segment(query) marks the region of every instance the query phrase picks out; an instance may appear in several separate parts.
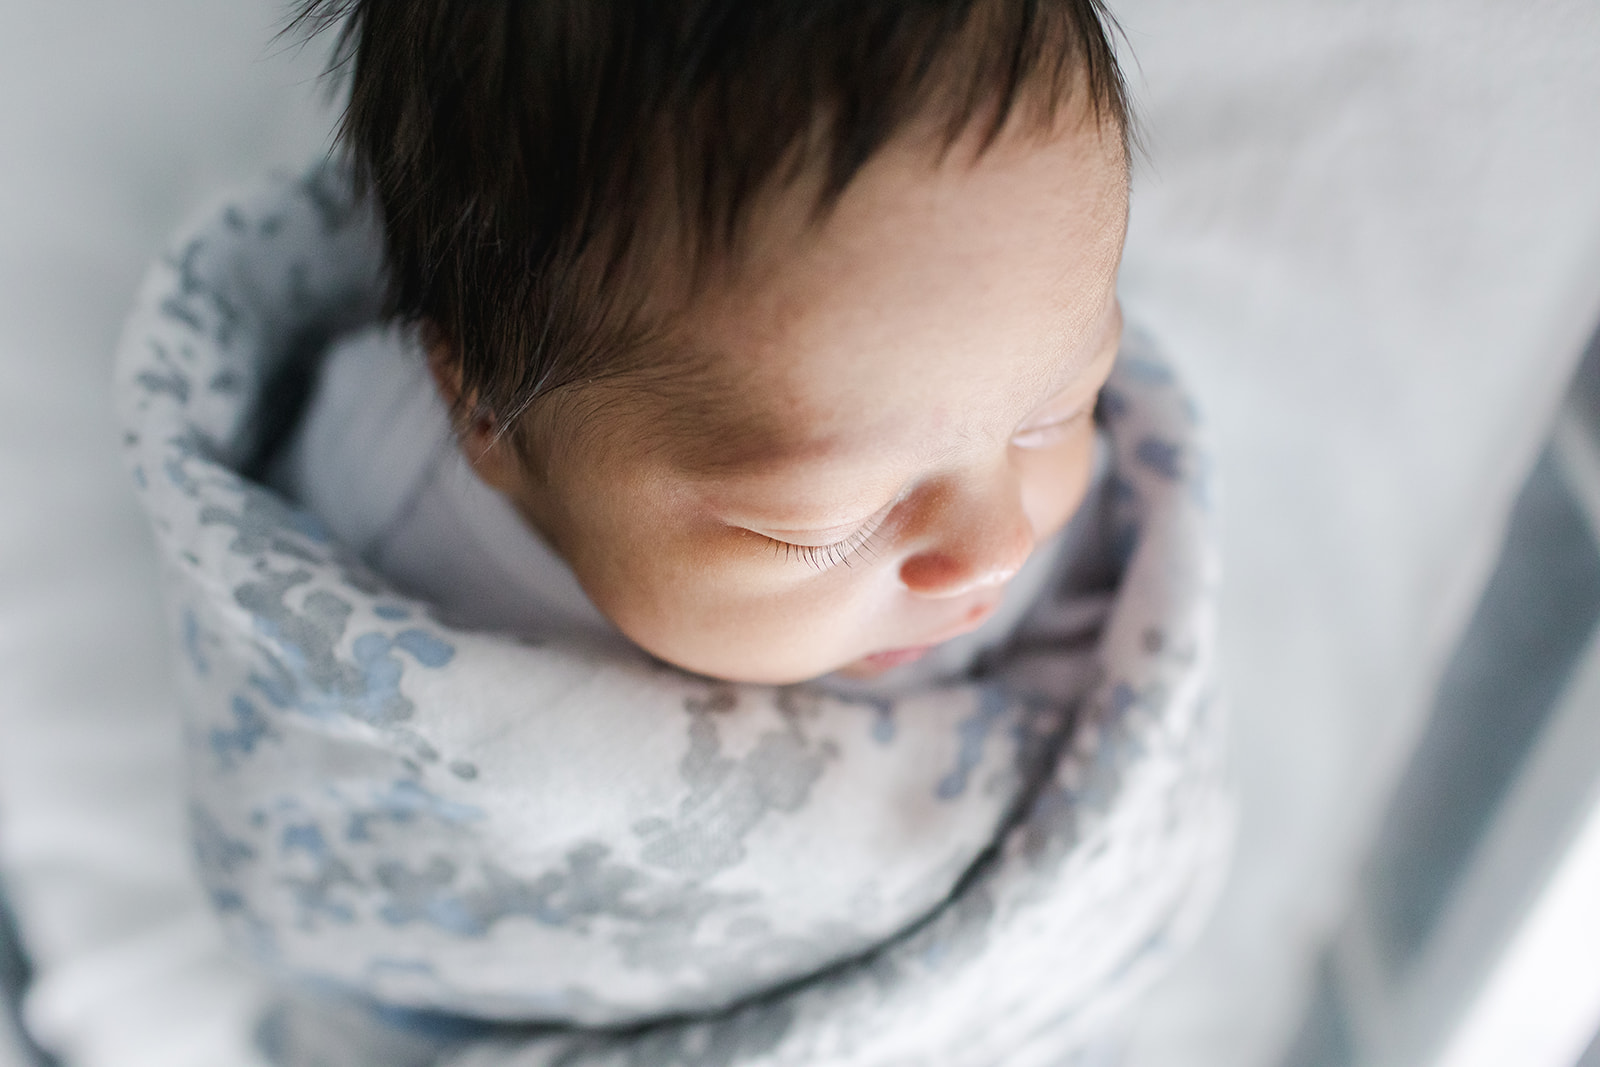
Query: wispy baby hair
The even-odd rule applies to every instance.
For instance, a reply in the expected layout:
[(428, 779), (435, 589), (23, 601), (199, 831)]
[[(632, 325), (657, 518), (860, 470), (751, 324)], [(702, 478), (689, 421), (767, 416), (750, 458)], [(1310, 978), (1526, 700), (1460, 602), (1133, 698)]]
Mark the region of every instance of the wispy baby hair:
[[(820, 177), (817, 210), (825, 211), (876, 151), (915, 121), (944, 132), (947, 147), (978, 122), (989, 140), (1015, 115), (1046, 125), (1075, 93), (1127, 144), (1128, 104), (1101, 0), (306, 0), (294, 25), (304, 31), (340, 25), (335, 65), (350, 82), (340, 138), (359, 179), (378, 202), (387, 238), (392, 310), (399, 317), (427, 324), (456, 360), (464, 398), (508, 427), (536, 398), (566, 386), (637, 370), (648, 349), (648, 289), (664, 270), (693, 277), (703, 259), (733, 249), (754, 197), (812, 167)], [(662, 245), (663, 219), (673, 237)], [(663, 247), (680, 257), (662, 262)]]

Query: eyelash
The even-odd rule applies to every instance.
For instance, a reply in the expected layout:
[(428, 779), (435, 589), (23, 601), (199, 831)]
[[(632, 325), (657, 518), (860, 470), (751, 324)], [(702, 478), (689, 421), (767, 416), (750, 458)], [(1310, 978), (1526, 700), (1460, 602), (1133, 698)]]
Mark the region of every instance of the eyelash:
[(873, 556), (873, 542), (885, 524), (881, 521), (870, 523), (843, 540), (825, 545), (800, 545), (769, 537), (776, 551), (781, 551), (785, 560), (798, 559), (820, 571), (839, 565), (851, 566), (853, 560), (859, 556)]
[[(880, 516), (843, 540), (825, 545), (801, 545), (764, 535), (785, 560), (799, 559), (819, 571), (840, 565), (851, 566), (854, 559), (861, 555), (873, 556), (873, 542), (884, 526), (890, 512), (899, 501), (898, 497)], [(1091, 406), (1058, 421), (1029, 432), (1038, 433), (1052, 431), (1059, 432), (1093, 415), (1095, 409)]]

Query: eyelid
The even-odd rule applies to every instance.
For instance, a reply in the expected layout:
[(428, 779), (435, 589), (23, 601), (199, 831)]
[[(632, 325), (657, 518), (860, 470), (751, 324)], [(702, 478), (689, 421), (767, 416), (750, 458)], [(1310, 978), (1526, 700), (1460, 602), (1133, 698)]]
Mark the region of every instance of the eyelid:
[(876, 515), (863, 521), (838, 526), (822, 530), (763, 530), (755, 531), (770, 539), (801, 547), (827, 547), (833, 544), (848, 540), (854, 534), (872, 523)]
[(1019, 428), (1012, 436), (1011, 443), (1022, 448), (1043, 447), (1056, 432), (1067, 429), (1092, 413), (1093, 404), (1081, 406), (1069, 414)]
[[(841, 563), (846, 563), (858, 553), (867, 550), (878, 534), (886, 526), (893, 511), (909, 494), (909, 489), (904, 489), (886, 505), (862, 522), (823, 531), (790, 531), (756, 532), (784, 552), (786, 558), (798, 557), (820, 570)], [(823, 543), (802, 543), (788, 540), (776, 534), (784, 532), (787, 536), (820, 537), (833, 537), (840, 531), (846, 533), (843, 537)]]
[(870, 515), (861, 520), (823, 529), (762, 529), (753, 531), (772, 540), (795, 545), (799, 547), (827, 547), (847, 541), (861, 531), (880, 524), (909, 494), (909, 487), (897, 492), (896, 496)]
[(813, 545), (797, 544), (775, 538), (769, 538), (774, 547), (782, 551), (785, 559), (798, 558), (818, 570), (823, 570), (842, 563), (847, 565), (857, 553), (866, 549), (881, 529), (881, 525), (871, 525), (862, 528), (841, 541), (823, 545)]

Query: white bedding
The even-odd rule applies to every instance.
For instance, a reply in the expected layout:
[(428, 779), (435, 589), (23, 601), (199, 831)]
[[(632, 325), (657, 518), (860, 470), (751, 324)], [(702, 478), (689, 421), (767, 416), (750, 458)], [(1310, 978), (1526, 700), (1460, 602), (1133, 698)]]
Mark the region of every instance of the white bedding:
[[(1477, 591), (1501, 522), (1583, 341), (1600, 316), (1600, 140), (1593, 115), (1600, 96), (1600, 11), (1586, 0), (1339, 2), (1124, 0), (1114, 4), (1141, 64), (1131, 73), (1146, 112), (1151, 158), (1138, 175), (1124, 298), (1185, 360), (1212, 422), (1226, 485), (1224, 640), (1245, 819), (1237, 874), (1205, 943), (1145, 1009), (1134, 1042), (1135, 1067), (1270, 1067), (1296, 1017), (1316, 943), (1336, 915), (1382, 801), (1426, 706), (1427, 690)], [(109, 407), (109, 352), (139, 272), (180, 216), (212, 192), (275, 166), (297, 167), (323, 147), (328, 120), (311, 80), (321, 59), (269, 41), (284, 10), (270, 0), (97, 3), (26, 5), (0, 37), (0, 521), (0, 858), (41, 974), (32, 1019), (78, 1066), (231, 1067), (254, 1062), (245, 1037), (254, 989), (226, 958), (189, 879), (177, 808), (177, 750), (152, 555), (117, 458)]]

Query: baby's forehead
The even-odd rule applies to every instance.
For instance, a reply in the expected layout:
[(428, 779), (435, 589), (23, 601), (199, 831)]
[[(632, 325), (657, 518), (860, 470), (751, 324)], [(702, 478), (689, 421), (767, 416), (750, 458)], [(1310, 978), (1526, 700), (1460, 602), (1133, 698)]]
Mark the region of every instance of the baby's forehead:
[(672, 311), (612, 385), (611, 420), (632, 422), (633, 432), (685, 470), (713, 472), (815, 463), (822, 457), (957, 447), (964, 438), (1005, 438), (1014, 424), (1085, 370), (1110, 324), (1126, 214), (1127, 177), (1119, 145), (1092, 126), (1078, 124), (1047, 138), (1017, 134), (958, 156), (943, 155), (925, 142), (894, 145), (866, 166), (829, 212), (817, 219), (797, 209), (807, 190), (752, 221), (745, 248)]
[(832, 364), (821, 373), (801, 355), (788, 362), (751, 360), (709, 352), (676, 360), (677, 374), (663, 369), (652, 375), (654, 385), (621, 386), (630, 395), (606, 406), (637, 444), (681, 475), (709, 481), (802, 482), (809, 477), (869, 486), (886, 469), (934, 465), (970, 446), (982, 447), (1010, 434), (1024, 418), (1040, 409), (1089, 398), (1081, 383), (1094, 375), (1093, 351), (1059, 350), (1006, 360), (978, 350), (956, 367), (947, 361), (930, 374), (914, 356), (874, 363), (869, 358)]

